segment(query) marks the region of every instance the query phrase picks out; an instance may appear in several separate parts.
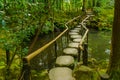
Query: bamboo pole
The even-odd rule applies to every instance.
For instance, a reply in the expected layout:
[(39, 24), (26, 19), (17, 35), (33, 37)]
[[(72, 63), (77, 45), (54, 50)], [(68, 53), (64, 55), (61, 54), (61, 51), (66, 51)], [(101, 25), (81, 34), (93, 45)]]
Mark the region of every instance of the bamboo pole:
[(68, 21), (65, 25), (66, 29), (64, 31), (51, 41), (42, 47), (32, 53), (25, 57), (25, 58), (28, 62), (33, 58), (39, 54), (52, 44), (57, 40), (65, 33), (68, 31), (68, 26), (67, 25), (73, 21), (81, 17), (82, 16), (78, 16), (74, 18), (73, 19)]

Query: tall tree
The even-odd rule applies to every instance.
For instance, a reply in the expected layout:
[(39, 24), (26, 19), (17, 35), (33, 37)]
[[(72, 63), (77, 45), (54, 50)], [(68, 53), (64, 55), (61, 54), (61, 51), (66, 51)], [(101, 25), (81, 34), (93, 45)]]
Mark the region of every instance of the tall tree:
[(120, 5), (120, 0), (115, 0), (115, 4), (114, 17), (113, 27), (112, 34), (112, 44), (110, 57), (110, 61), (109, 66), (108, 73), (110, 76), (110, 80), (120, 80), (120, 7), (119, 3)]
[(83, 2), (82, 11), (86, 11), (86, 1), (88, 0), (83, 0)]

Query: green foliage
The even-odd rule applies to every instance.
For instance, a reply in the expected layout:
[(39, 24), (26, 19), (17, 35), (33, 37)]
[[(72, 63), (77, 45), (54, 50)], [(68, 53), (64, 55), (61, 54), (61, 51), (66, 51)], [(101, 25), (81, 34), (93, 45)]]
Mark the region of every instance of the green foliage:
[[(57, 2), (53, 0), (48, 0), (48, 2), (47, 2), (43, 0), (0, 0), (0, 38), (0, 48), (4, 50), (9, 50), (10, 52), (10, 60), (12, 57), (19, 56), (17, 57), (19, 60), (16, 59), (13, 59), (13, 61), (10, 65), (11, 75), (16, 75), (12, 72), (14, 72), (16, 68), (16, 70), (20, 69), (21, 66), (20, 65), (21, 62), (19, 61), (21, 59), (28, 54), (28, 47), (30, 43), (30, 41), (33, 37), (35, 34), (37, 29), (40, 29), (42, 34), (43, 33), (47, 34), (50, 32), (54, 31), (54, 27), (61, 28), (59, 29), (63, 29), (65, 28), (64, 23), (75, 16), (79, 15), (81, 13), (79, 13), (81, 9), (80, 8), (82, 5), (82, 0), (70, 0), (70, 7), (69, 6), (69, 3), (64, 3), (66, 2), (63, 0), (56, 0), (59, 2)], [(6, 66), (4, 59), (5, 60), (6, 56), (2, 56), (2, 60), (0, 64), (0, 69), (6, 68), (7, 64)], [(54, 25), (54, 22), (57, 22), (57, 25)], [(52, 20), (47, 20), (50, 18), (54, 19)], [(19, 72), (16, 72), (16, 74), (19, 74)], [(65, 4), (67, 4), (68, 6), (65, 6)], [(70, 11), (67, 9), (70, 8)], [(44, 19), (47, 18), (49, 18), (48, 19)], [(43, 24), (43, 26), (40, 25)], [(6, 54), (4, 53), (3, 53), (4, 55)], [(2, 79), (1, 76), (0, 79)]]
[[(100, 77), (96, 70), (93, 69), (87, 66), (79, 65), (78, 64), (74, 71), (74, 76), (75, 74), (74, 78), (75, 76), (76, 80), (100, 80)], [(79, 74), (79, 75), (78, 76), (78, 74)]]
[(96, 16), (94, 17), (94, 21), (95, 21), (98, 23), (94, 26), (98, 27), (99, 30), (111, 30), (112, 25), (113, 21), (113, 14), (114, 10), (113, 5), (115, 3), (110, 0), (108, 1), (104, 0), (106, 1), (99, 1), (101, 2), (100, 5), (102, 6), (97, 7), (97, 6), (93, 8), (93, 10)]
[(54, 30), (52, 26), (52, 23), (50, 21), (46, 21), (46, 22), (42, 29), (42, 33), (48, 34), (48, 32), (52, 32)]
[(2, 60), (0, 63), (0, 70), (4, 68), (5, 68), (5, 64)]
[(120, 78), (119, 74), (120, 76), (120, 70), (118, 69), (115, 70), (112, 70), (112, 71), (110, 75), (110, 79), (108, 80), (119, 80)]
[(49, 80), (48, 73), (48, 71), (46, 70), (42, 70), (39, 72), (35, 70), (32, 70), (32, 79), (36, 80), (40, 79), (45, 80)]

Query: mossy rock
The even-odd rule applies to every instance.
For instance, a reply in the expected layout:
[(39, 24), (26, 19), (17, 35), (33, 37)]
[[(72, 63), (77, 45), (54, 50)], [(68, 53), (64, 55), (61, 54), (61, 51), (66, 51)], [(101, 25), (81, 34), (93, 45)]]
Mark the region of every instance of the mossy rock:
[(90, 68), (90, 67), (85, 66), (81, 65), (83, 66), (77, 66), (74, 70), (74, 76), (76, 79), (77, 80), (100, 80), (100, 77), (98, 73), (97, 74), (97, 70), (96, 72), (95, 70)]
[(40, 80), (38, 79), (43, 80), (49, 80), (48, 71), (49, 70), (45, 69), (40, 71), (32, 70), (31, 71), (32, 75), (32, 79), (30, 80)]

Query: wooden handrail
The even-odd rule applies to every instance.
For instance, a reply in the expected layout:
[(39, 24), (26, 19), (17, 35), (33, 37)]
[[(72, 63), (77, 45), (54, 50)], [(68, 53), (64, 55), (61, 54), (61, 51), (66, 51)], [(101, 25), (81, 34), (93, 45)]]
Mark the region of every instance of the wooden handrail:
[(44, 46), (35, 51), (29, 55), (25, 57), (28, 61), (29, 61), (37, 55), (44, 50), (53, 43), (63, 35), (68, 29), (68, 26), (63, 32), (54, 39), (48, 43)]
[(76, 17), (71, 20), (70, 20), (66, 23), (65, 24), (66, 29), (60, 34), (51, 41), (42, 47), (28, 55), (29, 56), (24, 57), (23, 60), (27, 60), (28, 63), (31, 59), (32, 59), (39, 54), (48, 47), (52, 44), (58, 39), (65, 33), (68, 31), (68, 26), (67, 25), (73, 21), (81, 17), (82, 16), (78, 16)]
[(81, 23), (82, 27), (86, 30), (80, 42), (79, 47), (81, 50), (84, 50), (83, 46), (82, 46), (85, 39), (89, 31), (87, 27), (85, 25), (84, 27), (84, 23), (90, 16), (88, 14), (87, 16)]
[[(39, 54), (52, 44), (56, 42), (56, 40), (58, 40), (61, 36), (67, 32), (69, 28), (68, 29), (68, 24), (77, 19), (81, 17), (82, 16), (77, 16), (79, 17), (76, 17), (71, 20), (70, 20), (67, 22), (65, 24), (66, 29), (62, 32), (56, 37), (51, 41), (42, 47), (37, 50), (33, 52), (27, 56), (23, 58), (23, 66), (21, 76), (19, 80), (23, 79), (26, 80), (31, 80), (30, 73), (30, 60), (37, 56)], [(81, 41), (80, 42), (80, 46), (79, 44), (78, 48), (79, 46), (82, 51), (83, 49), (82, 45), (87, 35), (89, 30), (84, 26), (84, 21), (90, 17), (91, 16), (87, 16), (81, 23), (82, 27), (85, 28), (86, 31), (83, 36)], [(25, 72), (24, 73), (24, 71), (25, 71)], [(23, 75), (24, 75), (24, 76), (23, 77)]]

